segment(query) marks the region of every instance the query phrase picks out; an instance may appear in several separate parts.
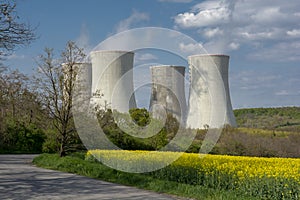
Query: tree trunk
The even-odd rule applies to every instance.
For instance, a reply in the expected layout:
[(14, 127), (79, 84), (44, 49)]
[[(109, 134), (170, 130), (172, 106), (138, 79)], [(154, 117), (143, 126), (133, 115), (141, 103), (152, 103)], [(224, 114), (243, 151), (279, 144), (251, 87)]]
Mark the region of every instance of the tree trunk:
[(61, 144), (60, 148), (60, 152), (59, 153), (60, 157), (62, 157), (66, 156), (66, 152), (63, 144)]

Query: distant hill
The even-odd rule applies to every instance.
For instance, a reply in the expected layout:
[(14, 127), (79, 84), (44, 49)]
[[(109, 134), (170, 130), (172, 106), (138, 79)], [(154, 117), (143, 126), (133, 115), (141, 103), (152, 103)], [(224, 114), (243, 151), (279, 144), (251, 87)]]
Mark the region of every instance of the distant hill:
[(265, 129), (278, 130), (298, 132), (300, 131), (300, 107), (280, 107), (276, 108), (253, 108), (239, 109), (233, 110), (239, 127), (258, 128)]

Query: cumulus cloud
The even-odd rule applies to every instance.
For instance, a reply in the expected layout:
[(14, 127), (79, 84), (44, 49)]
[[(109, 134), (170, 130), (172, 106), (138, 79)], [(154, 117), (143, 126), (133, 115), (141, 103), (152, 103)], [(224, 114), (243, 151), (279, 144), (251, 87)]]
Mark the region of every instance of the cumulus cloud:
[(288, 36), (293, 37), (300, 37), (300, 29), (292, 29), (294, 30), (290, 30), (286, 32)]
[(129, 29), (134, 25), (140, 22), (149, 20), (149, 15), (145, 13), (136, 11), (137, 10), (133, 10), (132, 14), (127, 18), (119, 22), (117, 26), (116, 27), (116, 32), (120, 32), (125, 31)]
[(234, 50), (235, 50), (239, 49), (240, 45), (241, 44), (233, 42), (228, 45), (229, 49)]
[(218, 25), (222, 20), (223, 22), (228, 20), (230, 15), (229, 12), (228, 7), (223, 5), (217, 1), (212, 1), (210, 2), (205, 2), (198, 4), (194, 7), (193, 6), (193, 10), (198, 10), (194, 13), (195, 12), (187, 12), (180, 14), (179, 14), (174, 18), (176, 24), (183, 28), (184, 28), (206, 27), (207, 26)]
[[(240, 0), (226, 0), (222, 1), (212, 0), (206, 0), (195, 5), (188, 11), (181, 13), (174, 17), (175, 26), (182, 29), (196, 29), (203, 41), (203, 46), (209, 50), (225, 53), (239, 49), (245, 46), (255, 51), (258, 46), (262, 46), (265, 48), (259, 53), (268, 53), (266, 46), (271, 42), (275, 46), (279, 46), (281, 50), (285, 50), (287, 43), (291, 45), (299, 42), (290, 40), (300, 38), (300, 24), (299, 15), (300, 1), (296, 0), (290, 0), (288, 4), (278, 0), (263, 0), (265, 1), (255, 0), (248, 1)], [(292, 49), (299, 52), (300, 48), (294, 45)], [(299, 54), (293, 52), (295, 58)], [(257, 56), (252, 56), (252, 58), (257, 58)], [(277, 51), (277, 53), (286, 53)], [(274, 51), (273, 49), (268, 49)]]
[(206, 28), (202, 31), (200, 31), (200, 34), (202, 34), (206, 37), (208, 38), (212, 38), (220, 35), (223, 35), (224, 31), (222, 30), (218, 27), (214, 28)]
[(157, 59), (159, 58), (154, 55), (150, 53), (137, 53), (139, 52), (135, 53), (134, 60), (135, 58), (135, 63), (138, 65), (143, 64), (149, 62), (153, 62), (159, 60)]
[(189, 43), (187, 44), (183, 43), (179, 43), (179, 48), (182, 52), (190, 54), (196, 54), (202, 51), (203, 51), (203, 46), (201, 44), (197, 43)]

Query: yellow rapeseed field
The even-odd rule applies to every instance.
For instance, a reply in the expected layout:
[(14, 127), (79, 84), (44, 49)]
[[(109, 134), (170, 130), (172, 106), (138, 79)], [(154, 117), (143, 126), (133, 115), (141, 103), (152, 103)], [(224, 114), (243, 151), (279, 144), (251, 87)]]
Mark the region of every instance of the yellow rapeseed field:
[[(161, 179), (180, 182), (190, 184), (197, 184), (222, 189), (238, 190), (244, 193), (268, 199), (299, 199), (300, 183), (300, 159), (286, 158), (269, 158), (253, 157), (237, 156), (215, 155), (203, 155), (191, 153), (167, 152), (132, 151), (118, 150), (89, 150), (86, 156), (87, 160), (95, 159), (92, 157), (103, 158), (118, 161), (126, 161), (138, 165), (143, 164), (139, 167), (164, 162), (173, 157), (179, 156), (181, 157), (165, 168), (147, 174)], [(181, 156), (177, 154), (182, 154)]]

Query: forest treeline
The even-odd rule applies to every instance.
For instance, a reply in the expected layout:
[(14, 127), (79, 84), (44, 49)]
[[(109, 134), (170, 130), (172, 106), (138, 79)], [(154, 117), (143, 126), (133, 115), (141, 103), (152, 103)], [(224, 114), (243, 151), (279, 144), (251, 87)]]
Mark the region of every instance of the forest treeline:
[[(44, 101), (43, 95), (44, 92), (39, 86), (37, 78), (27, 76), (16, 70), (12, 71), (4, 67), (1, 67), (0, 76), (0, 152), (5, 153), (29, 153), (52, 152), (59, 152), (61, 142), (58, 131), (54, 125), (54, 117)], [(274, 157), (300, 157), (300, 107), (281, 107), (279, 108), (258, 108), (238, 109), (234, 111), (238, 124), (239, 128), (225, 127), (219, 141), (211, 153), (218, 154), (243, 155)], [(134, 137), (127, 134), (119, 128), (115, 121), (111, 110), (98, 110), (98, 117), (99, 123), (107, 136), (114, 143), (122, 149), (130, 149), (157, 150), (169, 143), (176, 135), (179, 125), (175, 118), (169, 115), (166, 123), (160, 131), (154, 136), (146, 139)], [(139, 126), (146, 126), (152, 118), (146, 109), (133, 109), (129, 112), (132, 118)], [(190, 152), (198, 152), (205, 136), (206, 130), (198, 130), (195, 140), (187, 151)], [(84, 149), (76, 132), (75, 126), (73, 127), (75, 134), (71, 134), (73, 138), (70, 143), (74, 147), (71, 151)], [(74, 122), (70, 124), (74, 126)]]

